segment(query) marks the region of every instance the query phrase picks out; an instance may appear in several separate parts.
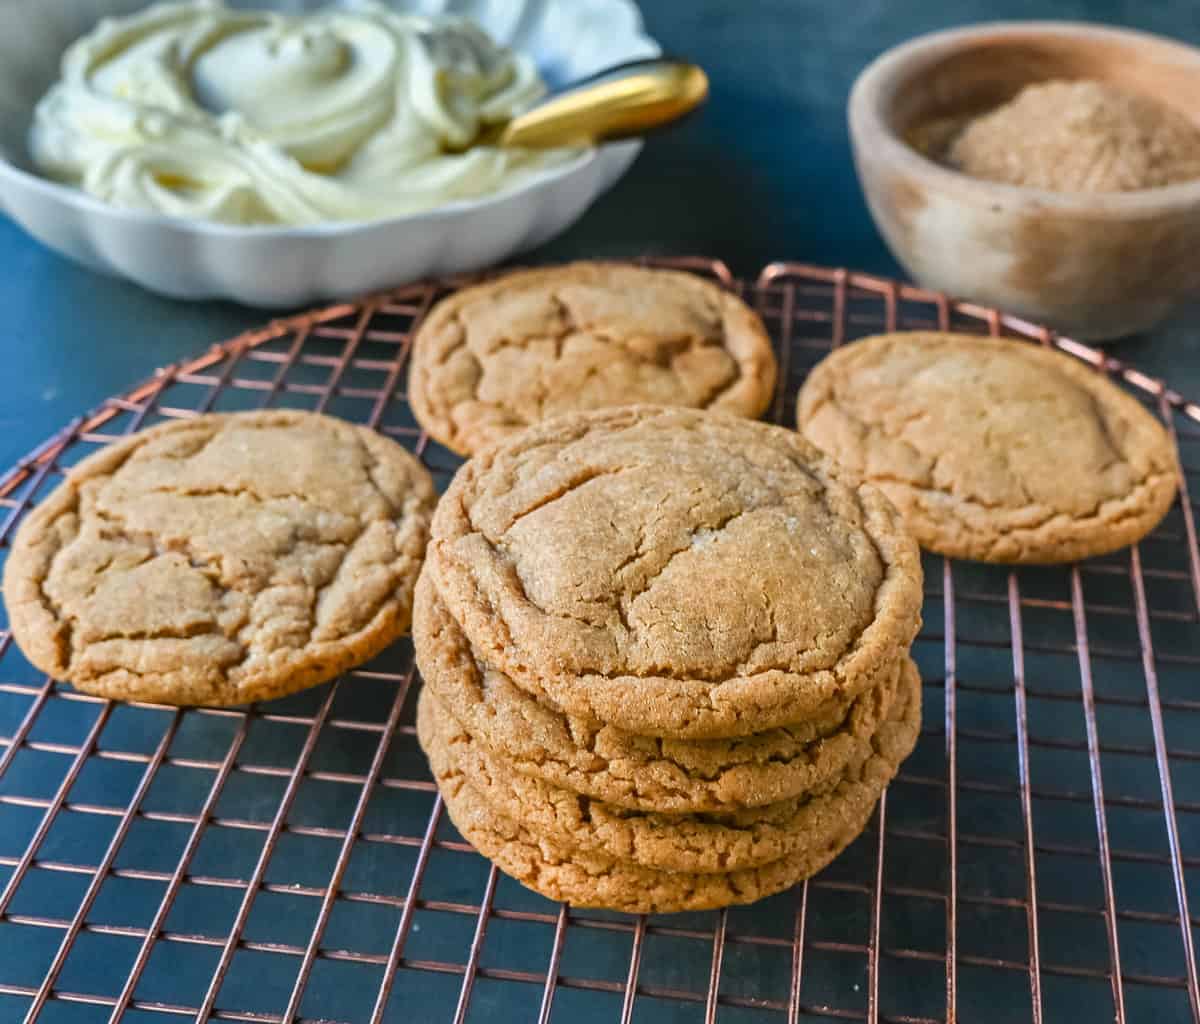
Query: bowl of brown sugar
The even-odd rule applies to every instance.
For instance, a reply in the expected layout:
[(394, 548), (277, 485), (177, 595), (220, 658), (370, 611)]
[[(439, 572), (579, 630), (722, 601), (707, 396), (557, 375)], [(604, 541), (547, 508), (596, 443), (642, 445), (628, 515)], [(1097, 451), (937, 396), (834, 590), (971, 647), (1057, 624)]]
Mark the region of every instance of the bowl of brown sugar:
[(920, 284), (1043, 322), (1080, 339), (1110, 339), (1148, 329), (1200, 286), (1200, 50), (1140, 32), (1087, 24), (1026, 22), (992, 24), (925, 35), (882, 54), (860, 74), (850, 96), (849, 119), (856, 166), (873, 217), (894, 255)]

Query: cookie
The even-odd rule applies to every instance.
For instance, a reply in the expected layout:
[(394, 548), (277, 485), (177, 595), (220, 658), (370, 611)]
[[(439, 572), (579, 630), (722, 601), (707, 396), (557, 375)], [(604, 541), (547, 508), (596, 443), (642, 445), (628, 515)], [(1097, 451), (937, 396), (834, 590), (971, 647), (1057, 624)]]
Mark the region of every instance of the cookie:
[(540, 424), (471, 460), (459, 471), (436, 511), (427, 571), (480, 661), (563, 710), (643, 735), (694, 738), (743, 736), (805, 718), (833, 700), (854, 698), (880, 684), (894, 671), (919, 629), (922, 583), (918, 549), (889, 501), (873, 486), (844, 486), (830, 461), (792, 431), (730, 416), (676, 408), (640, 406), (578, 414)]
[(1005, 563), (1058, 563), (1104, 554), (1138, 541), (1159, 523), (1174, 500), (1178, 471), (1171, 440), (1157, 420), (1133, 398), (1103, 376), (1063, 352), (1014, 340), (918, 331), (871, 337), (836, 350), (812, 371), (799, 394), (799, 429), (857, 478), (875, 483), (893, 500), (923, 547), (953, 557)]
[(779, 859), (819, 854), (832, 836), (838, 836), (866, 816), (915, 744), (920, 727), (920, 679), (911, 660), (905, 664), (901, 694), (890, 716), (841, 776), (809, 795), (727, 815), (680, 815), (629, 811), (518, 773), (471, 738), (431, 690), (423, 689), (418, 706), (418, 736), (440, 786), (448, 787), (456, 776), (464, 776), (481, 799), (496, 813), (521, 822), (530, 830), (565, 850), (597, 854), (649, 868), (703, 874), (730, 872), (764, 866)]
[(460, 454), (470, 455), (526, 426), (569, 412), (644, 402), (717, 410), (757, 418), (771, 402), (776, 381), (776, 363), (762, 320), (737, 297), (716, 284), (692, 274), (612, 263), (576, 263), (553, 268), (518, 272), (458, 292), (439, 303), (417, 330), (413, 344), (408, 396), (418, 420), (433, 438)]
[(899, 664), (885, 682), (854, 700), (836, 699), (817, 716), (741, 739), (683, 740), (640, 736), (615, 727), (562, 713), (513, 684), (504, 674), (478, 664), (463, 633), (437, 596), (427, 572), (421, 574), (416, 590), (413, 630), (417, 661), (425, 683), (471, 737), (515, 772), (628, 809), (678, 813), (729, 811), (773, 803), (828, 787), (845, 774), (848, 764), (869, 752), (871, 738), (891, 709), (899, 683)]
[[(528, 814), (518, 819), (499, 812), (488, 803), (467, 773), (448, 760), (436, 769), (440, 791), (451, 820), (467, 841), (504, 871), (541, 895), (579, 907), (595, 907), (635, 913), (656, 913), (701, 910), (752, 902), (786, 889), (821, 870), (854, 840), (868, 823), (888, 772), (878, 770), (867, 783), (843, 782), (826, 800), (821, 823), (826, 832), (801, 838), (795, 851), (759, 866), (721, 872), (692, 872), (648, 867), (574, 845), (560, 844), (527, 823)], [(916, 724), (902, 726), (915, 738)], [(897, 752), (904, 749), (903, 737), (898, 737)]]
[(414, 586), (425, 547), (436, 492), (425, 469), (400, 446), (366, 428), (307, 412), (269, 411), (171, 421), (117, 441), (81, 462), (21, 524), (5, 567), (4, 590), (13, 637), (35, 667), (86, 692), (115, 699), (218, 706), (276, 697), (325, 681), (375, 655), (409, 627)]

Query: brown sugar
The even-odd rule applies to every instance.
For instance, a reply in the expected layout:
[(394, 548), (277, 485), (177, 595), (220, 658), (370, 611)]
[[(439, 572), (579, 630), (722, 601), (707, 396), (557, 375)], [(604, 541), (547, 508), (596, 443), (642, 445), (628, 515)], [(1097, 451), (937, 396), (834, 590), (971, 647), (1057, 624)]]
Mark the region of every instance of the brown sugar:
[(968, 122), (949, 148), (948, 163), (971, 176), (1014, 185), (1064, 192), (1096, 193), (1133, 191), (1200, 179), (1200, 128), (1182, 113), (1158, 101), (1096, 81), (1054, 80), (1027, 86), (1009, 102)]

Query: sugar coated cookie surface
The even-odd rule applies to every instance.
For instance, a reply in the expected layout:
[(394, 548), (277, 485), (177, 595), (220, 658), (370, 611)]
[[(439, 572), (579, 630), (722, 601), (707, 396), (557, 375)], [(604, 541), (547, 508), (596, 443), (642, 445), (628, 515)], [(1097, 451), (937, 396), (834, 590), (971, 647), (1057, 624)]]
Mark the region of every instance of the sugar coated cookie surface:
[(421, 691), (417, 731), (440, 785), (452, 787), (455, 776), (463, 775), (488, 806), (565, 848), (590, 852), (660, 870), (713, 874), (760, 867), (780, 859), (820, 851), (867, 816), (902, 761), (913, 749), (920, 727), (920, 680), (912, 661), (904, 663), (901, 692), (885, 722), (838, 775), (805, 796), (722, 814), (677, 814), (630, 811), (510, 770), (509, 764), (489, 753), (459, 724), (447, 706), (429, 689)]
[(694, 407), (756, 417), (770, 404), (776, 381), (776, 362), (762, 321), (744, 302), (715, 283), (692, 274), (613, 263), (576, 263), (553, 268), (516, 272), (457, 292), (441, 302), (421, 325), (414, 340), (409, 393), (418, 420), (435, 439), (460, 454), (471, 454), (529, 425), (568, 412), (643, 402)]
[(1178, 469), (1168, 432), (1137, 400), (1075, 358), (1046, 347), (1009, 339), (916, 331), (871, 337), (836, 350), (813, 370), (803, 386), (798, 405), (799, 429), (855, 478), (873, 482), (891, 498), (923, 546), (948, 556), (998, 562), (1050, 563), (1070, 561), (1109, 552), (1139, 540), (1161, 520), (1174, 500)]
[(539, 425), (474, 458), (459, 471), (436, 512), (427, 571), (480, 660), (502, 671), (517, 685), (562, 709), (644, 735), (693, 738), (743, 736), (808, 717), (833, 700), (865, 694), (893, 671), (919, 629), (922, 581), (917, 547), (889, 501), (875, 487), (842, 484), (832, 463), (794, 432), (740, 418), (677, 408), (638, 406), (568, 416)]
[(115, 442), (80, 463), (22, 523), (5, 567), (4, 595), (15, 640), (36, 667), (85, 691), (106, 697), (176, 704), (227, 705), (275, 697), (324, 681), (373, 656), (409, 627), (414, 586), (424, 552), (436, 493), (425, 469), (400, 446), (366, 428), (307, 412), (269, 411), (174, 420)]
[[(887, 725), (880, 750), (857, 775), (846, 779), (826, 795), (790, 808), (795, 817), (789, 821), (787, 809), (776, 808), (724, 823), (686, 817), (682, 822), (662, 816), (615, 816), (598, 813), (596, 820), (574, 816), (569, 805), (559, 806), (558, 832), (550, 835), (527, 815), (512, 816), (487, 801), (488, 781), (477, 776), (478, 765), (456, 761), (458, 752), (433, 735), (427, 714), (423, 736), (447, 811), (462, 835), (499, 868), (542, 895), (580, 907), (598, 907), (642, 914), (708, 909), (752, 902), (788, 888), (822, 869), (859, 835), (870, 819), (880, 794), (917, 738), (920, 720), (920, 686), (913, 671), (902, 718)], [(647, 862), (687, 863), (693, 870), (647, 866), (636, 859), (639, 855)], [(740, 859), (754, 866), (721, 870), (721, 857)], [(760, 862), (755, 855), (769, 849), (782, 855)], [(614, 847), (631, 857), (612, 855)], [(542, 807), (538, 818), (554, 812)]]
[(832, 700), (811, 717), (748, 736), (725, 739), (676, 739), (639, 735), (615, 726), (564, 713), (521, 688), (499, 670), (480, 664), (455, 620), (436, 595), (428, 573), (423, 573), (417, 585), (413, 618), (413, 640), (423, 681), (475, 741), (517, 773), (628, 809), (671, 812), (726, 812), (773, 803), (828, 787), (844, 775), (849, 764), (869, 752), (872, 737), (891, 712), (900, 687), (901, 664), (877, 686), (857, 697)]

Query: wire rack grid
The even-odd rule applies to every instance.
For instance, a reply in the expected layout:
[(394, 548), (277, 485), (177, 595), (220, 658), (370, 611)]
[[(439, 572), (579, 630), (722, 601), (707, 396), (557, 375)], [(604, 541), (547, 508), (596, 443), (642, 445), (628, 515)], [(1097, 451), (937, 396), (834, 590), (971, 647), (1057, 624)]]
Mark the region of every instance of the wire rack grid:
[[(926, 557), (925, 625), (914, 650), (924, 678), (925, 724), (918, 748), (886, 794), (868, 831), (821, 876), (752, 907), (655, 918), (570, 910), (529, 893), (474, 854), (449, 823), (415, 741), (413, 652), (407, 641), (332, 684), (249, 709), (178, 709), (100, 701), (38, 675), (0, 627), (0, 1020), (64, 1023), (169, 1021), (338, 1022), (525, 1020), (703, 1022), (891, 1021), (1200, 1020), (1192, 913), (1200, 861), (1200, 557), (1190, 491), (1200, 472), (1200, 409), (1165, 386), (1092, 350), (1012, 317), (875, 277), (790, 263), (768, 266), (753, 284), (739, 283), (719, 261), (671, 261), (744, 293), (769, 324), (782, 368), (772, 418), (789, 425), (803, 374), (834, 345), (881, 329), (949, 327), (1058, 346), (1122, 382), (1163, 417), (1181, 454), (1181, 496), (1165, 523), (1137, 547), (1074, 566), (1012, 570)], [(317, 409), (371, 425), (414, 450), (443, 488), (459, 462), (421, 433), (404, 398), (404, 369), (414, 323), (459, 280), (423, 284), (273, 323), (173, 367), (65, 428), (0, 479), (0, 555), (21, 517), (75, 461), (123, 434), (162, 419), (271, 405)]]

